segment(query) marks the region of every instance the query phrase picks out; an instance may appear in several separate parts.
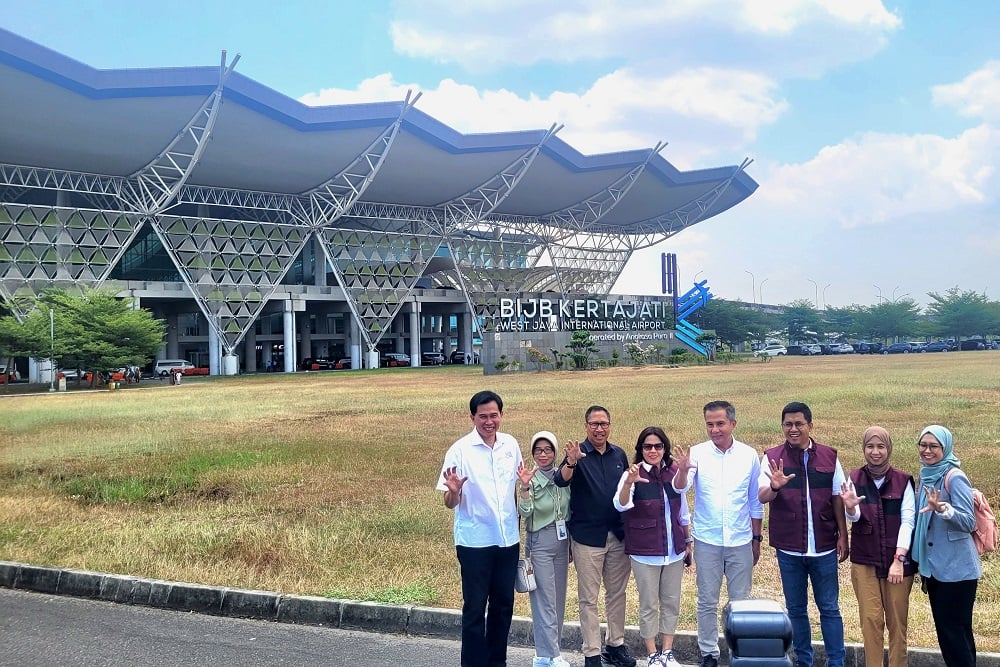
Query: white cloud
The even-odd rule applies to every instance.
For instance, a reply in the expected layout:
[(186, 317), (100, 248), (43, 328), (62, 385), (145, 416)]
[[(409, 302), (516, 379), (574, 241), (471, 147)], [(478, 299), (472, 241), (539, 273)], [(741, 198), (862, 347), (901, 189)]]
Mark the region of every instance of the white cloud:
[[(560, 137), (585, 154), (650, 147), (662, 139), (671, 143), (664, 155), (681, 168), (708, 163), (715, 152), (730, 156), (753, 141), (760, 127), (773, 122), (787, 109), (787, 103), (775, 95), (776, 84), (765, 77), (750, 72), (701, 68), (664, 76), (624, 68), (600, 78), (583, 93), (555, 92), (546, 97), (523, 97), (508, 90), (482, 91), (446, 78), (433, 90), (424, 90), (418, 108), (463, 133), (545, 128), (555, 122), (566, 125)], [(328, 89), (299, 98), (306, 104), (317, 105), (403, 99), (406, 91), (417, 87), (396, 82), (389, 73), (363, 81), (356, 90)]]
[(952, 138), (929, 135), (898, 135), (871, 133), (824, 148), (812, 159), (804, 163), (778, 166), (771, 173), (758, 175), (761, 185), (754, 204), (768, 208), (772, 215), (825, 220), (849, 227), (901, 222), (914, 219), (926, 219), (972, 206), (996, 203), (1000, 182), (994, 166), (996, 154), (1000, 154), (1000, 130), (988, 125), (980, 125)]
[(396, 50), (408, 56), (458, 64), (470, 70), (529, 65), (541, 62), (567, 63), (611, 58), (656, 59), (671, 69), (699, 64), (733, 67), (763, 65), (774, 71), (813, 76), (839, 64), (860, 61), (881, 49), (890, 34), (901, 26), (901, 20), (878, 0), (674, 0), (670, 2), (623, 0), (589, 0), (570, 3), (537, 3), (530, 0), (458, 3), (449, 0), (396, 1), (391, 33)]
[(987, 63), (980, 69), (971, 73), (960, 82), (932, 87), (932, 97), (936, 105), (953, 108), (963, 117), (981, 118), (995, 123), (1000, 121), (1000, 61), (993, 60)]

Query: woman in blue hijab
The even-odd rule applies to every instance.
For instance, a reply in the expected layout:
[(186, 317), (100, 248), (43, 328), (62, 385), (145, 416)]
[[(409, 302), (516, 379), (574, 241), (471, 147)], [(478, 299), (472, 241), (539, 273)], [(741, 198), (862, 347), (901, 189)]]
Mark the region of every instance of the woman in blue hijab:
[(918, 570), (928, 595), (942, 657), (947, 667), (973, 667), (976, 663), (976, 649), (972, 624), (973, 608), (979, 579), (982, 573), (979, 555), (971, 536), (975, 526), (972, 486), (953, 450), (952, 432), (941, 425), (932, 425), (923, 429), (918, 440), (918, 454), (922, 464), (916, 506), (920, 507), (915, 526), (911, 556), (918, 564)]

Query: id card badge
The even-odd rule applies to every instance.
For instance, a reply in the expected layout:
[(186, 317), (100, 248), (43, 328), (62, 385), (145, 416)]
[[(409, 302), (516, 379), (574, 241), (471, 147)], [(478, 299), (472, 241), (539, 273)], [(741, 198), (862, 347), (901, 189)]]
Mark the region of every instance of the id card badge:
[(565, 520), (560, 519), (555, 521), (556, 532), (558, 540), (567, 540), (567, 533), (566, 524)]

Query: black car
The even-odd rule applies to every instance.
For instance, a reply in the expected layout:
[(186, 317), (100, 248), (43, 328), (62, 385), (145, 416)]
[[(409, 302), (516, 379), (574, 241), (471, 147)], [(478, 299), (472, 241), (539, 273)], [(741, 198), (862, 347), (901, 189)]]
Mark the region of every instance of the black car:
[(923, 351), (928, 353), (933, 352), (946, 352), (951, 351), (950, 345), (945, 341), (934, 341), (925, 345)]
[(988, 343), (985, 339), (966, 339), (968, 340), (961, 341), (959, 345), (959, 349), (964, 351), (967, 350), (980, 350), (991, 349), (992, 345)]
[(896, 353), (908, 354), (912, 352), (912, 345), (908, 342), (900, 342), (891, 344), (882, 354), (898, 354)]
[(421, 354), (421, 365), (440, 365), (444, 363), (445, 359), (444, 355), (438, 352), (426, 352)]
[(300, 366), (302, 370), (329, 370), (335, 368), (336, 362), (332, 360), (324, 358), (304, 358)]

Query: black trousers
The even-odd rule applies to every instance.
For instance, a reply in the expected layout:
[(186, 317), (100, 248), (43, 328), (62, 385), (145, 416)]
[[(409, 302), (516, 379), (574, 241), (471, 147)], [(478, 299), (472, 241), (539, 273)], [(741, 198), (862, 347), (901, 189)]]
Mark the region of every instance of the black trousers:
[(507, 644), (514, 606), (514, 582), (520, 547), (516, 544), (509, 547), (492, 546), (479, 548), (457, 546), (456, 550), (461, 572), (463, 599), (461, 661), (462, 667), (506, 667)]
[(978, 580), (969, 580), (954, 582), (941, 582), (932, 577), (927, 579), (927, 592), (936, 630), (939, 646), (946, 667), (976, 667), (976, 648), (973, 633), (973, 607), (976, 595)]

